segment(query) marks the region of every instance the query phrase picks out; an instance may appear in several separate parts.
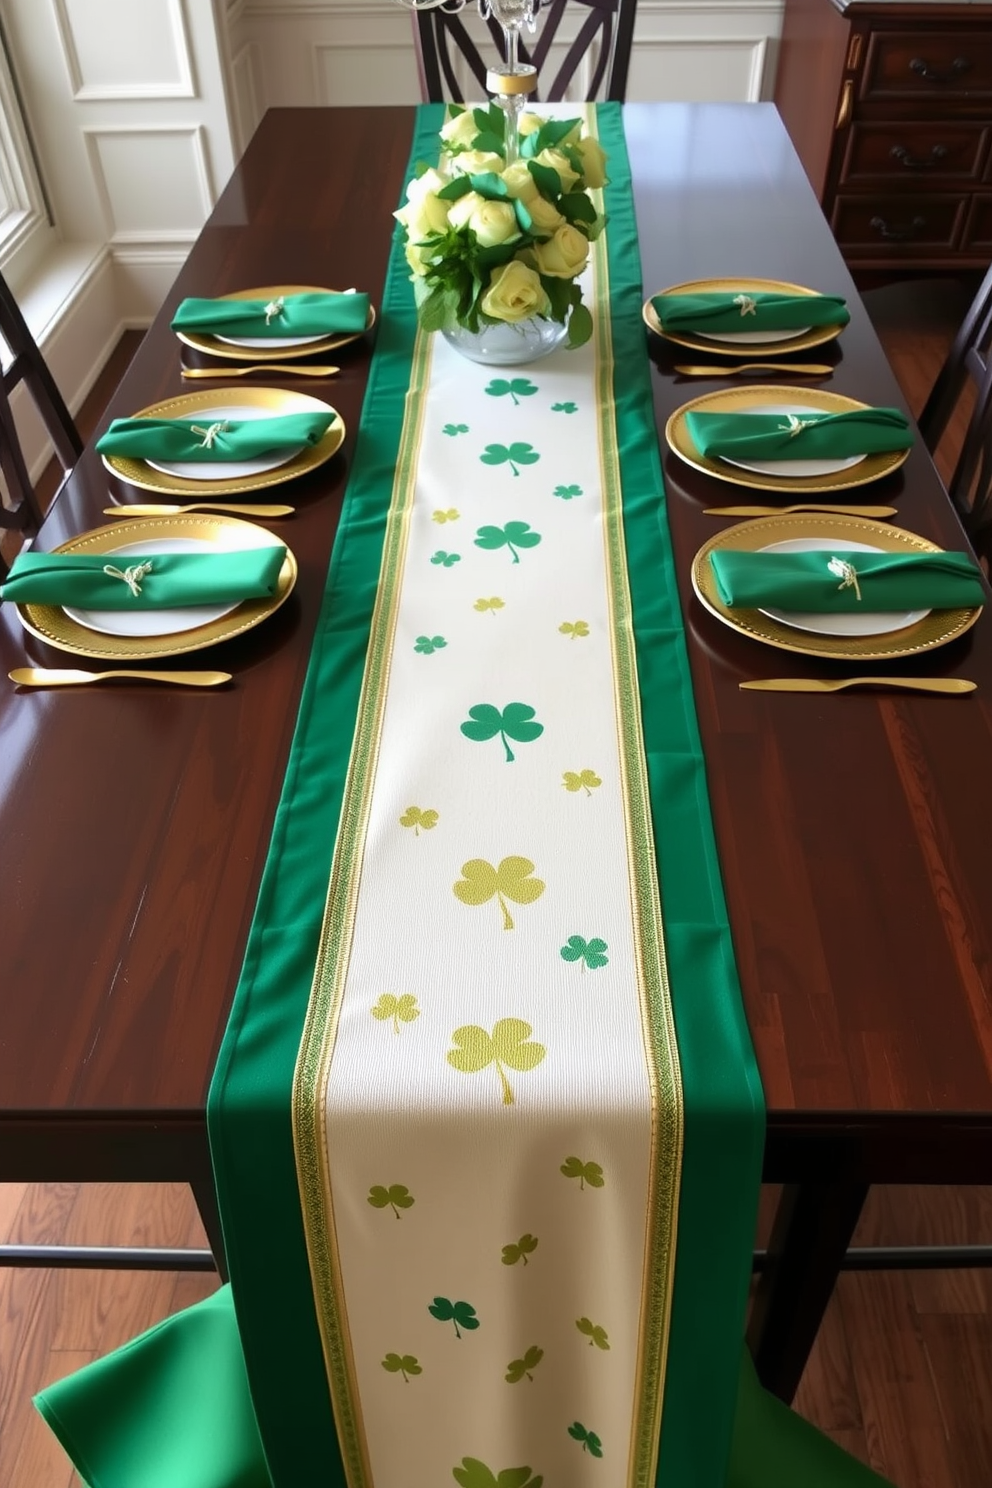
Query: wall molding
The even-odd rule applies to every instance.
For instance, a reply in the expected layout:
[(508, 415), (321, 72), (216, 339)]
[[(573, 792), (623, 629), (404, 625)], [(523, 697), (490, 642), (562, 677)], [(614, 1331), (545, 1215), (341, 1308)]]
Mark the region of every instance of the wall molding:
[(165, 240), (195, 241), (196, 233), (186, 229), (157, 229), (153, 232), (135, 232), (117, 229), (111, 196), (104, 171), (98, 142), (101, 137), (134, 137), (170, 135), (189, 139), (193, 146), (193, 155), (204, 218), (208, 217), (216, 200), (206, 149), (206, 132), (201, 124), (110, 124), (84, 125), (80, 129), (104, 220), (106, 241), (111, 244)]
[(165, 0), (171, 24), (179, 76), (173, 84), (156, 82), (94, 85), (84, 83), (66, 0), (52, 0), (57, 30), (74, 100), (85, 102), (99, 101), (191, 99), (197, 97), (193, 61), (183, 0)]

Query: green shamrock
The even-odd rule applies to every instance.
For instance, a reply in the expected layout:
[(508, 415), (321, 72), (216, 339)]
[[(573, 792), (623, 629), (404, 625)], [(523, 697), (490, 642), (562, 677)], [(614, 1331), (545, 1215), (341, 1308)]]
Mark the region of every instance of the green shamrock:
[(415, 1200), (405, 1185), (393, 1184), (387, 1187), (383, 1185), (375, 1185), (371, 1187), (367, 1199), (369, 1205), (378, 1209), (393, 1208), (394, 1215), (397, 1220), (401, 1219), (400, 1209), (407, 1209), (413, 1206)]
[(399, 824), (406, 828), (414, 827), (415, 835), (419, 835), (421, 830), (428, 831), (433, 829), (439, 819), (439, 813), (432, 809), (422, 810), (416, 806), (410, 806), (399, 820)]
[(481, 906), (495, 896), (503, 913), (503, 928), (512, 931), (514, 923), (507, 906), (506, 899), (522, 905), (532, 903), (544, 892), (545, 882), (529, 877), (536, 870), (533, 862), (520, 856), (512, 855), (502, 859), (496, 868), (486, 860), (471, 860), (463, 864), (461, 870), (463, 877), (453, 885), (453, 891), (462, 903), (472, 906)]
[(518, 548), (525, 549), (534, 547), (541, 542), (541, 535), (530, 528), (530, 524), (522, 521), (509, 521), (501, 528), (494, 525), (486, 525), (478, 528), (475, 545), (486, 550), (496, 550), (506, 545), (510, 549), (513, 563), (519, 563)]
[(460, 434), (469, 432), (469, 426), (462, 424), (455, 424), (449, 423), (443, 426), (443, 434), (450, 436), (456, 436)]
[(590, 769), (585, 769), (580, 772), (565, 771), (563, 775), (563, 784), (567, 791), (574, 793), (584, 788), (588, 797), (594, 788), (601, 786), (602, 780)]
[(492, 397), (510, 396), (515, 405), (519, 405), (520, 397), (531, 396), (537, 392), (539, 388), (526, 378), (518, 377), (509, 381), (502, 378), (493, 379), (484, 391)]
[(518, 465), (530, 465), (537, 462), (540, 456), (529, 443), (515, 442), (508, 446), (496, 443), (488, 445), (485, 452), (479, 456), (480, 462), (495, 466), (509, 462), (514, 478), (519, 476)]
[(502, 1247), (502, 1263), (507, 1266), (514, 1265), (520, 1260), (527, 1266), (527, 1256), (535, 1251), (539, 1243), (537, 1238), (528, 1233), (521, 1236), (515, 1244), (508, 1244)]
[(381, 1362), (381, 1367), (388, 1372), (395, 1373), (402, 1373), (405, 1383), (409, 1383), (409, 1376), (419, 1375), (423, 1372), (416, 1357), (411, 1355), (401, 1355), (389, 1352)]
[(464, 1301), (451, 1302), (448, 1298), (437, 1296), (427, 1310), (439, 1321), (452, 1321), (458, 1340), (462, 1336), (459, 1330), (459, 1324), (467, 1331), (473, 1331), (479, 1328), (480, 1324), (474, 1307)]
[(485, 742), (499, 735), (504, 745), (506, 762), (512, 762), (516, 759), (509, 747), (508, 738), (520, 743), (534, 741), (544, 732), (543, 725), (534, 721), (535, 709), (524, 703), (514, 702), (506, 705), (502, 712), (494, 705), (483, 703), (469, 708), (470, 720), (460, 726), (464, 736), (476, 742)]
[(531, 1468), (527, 1466), (504, 1469), (496, 1475), (480, 1460), (469, 1457), (463, 1457), (461, 1466), (452, 1469), (453, 1475), (460, 1488), (542, 1488), (543, 1479), (541, 1475), (531, 1477)]
[(489, 611), (495, 616), (496, 611), (505, 607), (505, 603), (502, 598), (496, 596), (488, 598), (480, 598), (476, 600), (473, 607), (476, 611), (483, 612)]
[(608, 958), (604, 953), (608, 948), (606, 942), (597, 937), (587, 941), (579, 935), (573, 935), (568, 938), (568, 943), (560, 949), (561, 959), (571, 963), (582, 960), (582, 971), (599, 969), (608, 963)]
[(560, 1172), (569, 1179), (579, 1178), (580, 1189), (584, 1188), (587, 1183), (594, 1188), (602, 1188), (605, 1183), (602, 1167), (594, 1162), (583, 1163), (581, 1159), (572, 1155), (560, 1166)]
[(525, 1377), (533, 1383), (533, 1376), (531, 1371), (537, 1367), (544, 1355), (544, 1350), (535, 1345), (527, 1349), (523, 1358), (513, 1360), (508, 1364), (505, 1379), (508, 1383), (515, 1384)]
[(430, 560), (433, 565), (440, 565), (449, 568), (459, 561), (461, 561), (461, 555), (456, 553), (448, 553), (443, 550), (437, 550), (433, 555)]
[(432, 514), (432, 520), (438, 524), (442, 524), (460, 519), (460, 513), (453, 507), (448, 509), (437, 509)]
[(496, 1022), (491, 1035), (479, 1025), (466, 1025), (455, 1030), (451, 1037), (457, 1048), (448, 1051), (447, 1058), (452, 1067), (464, 1073), (478, 1073), (495, 1063), (502, 1090), (504, 1105), (514, 1104), (514, 1096), (506, 1076), (504, 1066), (518, 1072), (529, 1072), (545, 1059), (546, 1049), (542, 1044), (528, 1041), (533, 1030), (530, 1024), (515, 1018), (504, 1018)]
[(595, 1433), (588, 1431), (580, 1422), (575, 1422), (568, 1429), (569, 1435), (582, 1443), (584, 1452), (588, 1448), (589, 1454), (600, 1459), (604, 1456), (600, 1439)]
[(385, 993), (380, 996), (378, 1003), (371, 1010), (372, 1016), (380, 1021), (393, 1021), (395, 1034), (400, 1032), (399, 1022), (412, 1023), (420, 1014), (416, 1004), (416, 998), (410, 994), (403, 994), (398, 998), (392, 994)]
[(570, 415), (578, 411), (577, 406), (574, 402), (568, 401), (557, 403), (551, 405), (551, 411), (560, 411)]
[(606, 1330), (599, 1326), (594, 1324), (586, 1316), (576, 1320), (576, 1326), (579, 1332), (590, 1338), (590, 1345), (609, 1352), (610, 1346)]
[(582, 488), (576, 484), (568, 485), (563, 484), (556, 487), (553, 494), (558, 497), (564, 500), (570, 500), (583, 494)]
[(444, 648), (447, 644), (444, 637), (437, 635), (430, 637), (423, 635), (417, 638), (414, 648), (415, 652), (426, 655), (430, 655), (435, 651)]
[(566, 635), (569, 635), (572, 639), (586, 637), (589, 635), (589, 627), (587, 622), (583, 620), (578, 620), (575, 622), (563, 622), (559, 627), (559, 632)]

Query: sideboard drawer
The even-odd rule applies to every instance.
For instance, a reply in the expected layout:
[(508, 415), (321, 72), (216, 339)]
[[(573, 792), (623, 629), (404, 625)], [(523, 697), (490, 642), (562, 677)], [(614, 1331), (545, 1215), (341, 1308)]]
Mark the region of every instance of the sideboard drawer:
[(965, 247), (972, 252), (983, 252), (992, 261), (992, 195), (977, 196), (973, 199), (972, 206), (965, 232)]
[(856, 197), (839, 195), (835, 201), (831, 226), (842, 250), (876, 250), (890, 255), (895, 249), (899, 254), (930, 253), (938, 249), (950, 250), (959, 235), (969, 198), (965, 196), (915, 196), (910, 198), (893, 195)]
[(890, 124), (855, 124), (851, 130), (841, 172), (840, 184), (861, 184), (884, 179), (888, 184), (903, 183), (918, 191), (921, 176), (936, 183), (979, 180), (986, 152), (988, 129), (979, 123), (906, 123)]
[(870, 38), (861, 87), (861, 98), (867, 100), (918, 98), (962, 99), (992, 94), (992, 34), (973, 31), (943, 34), (936, 32), (897, 32), (875, 31)]

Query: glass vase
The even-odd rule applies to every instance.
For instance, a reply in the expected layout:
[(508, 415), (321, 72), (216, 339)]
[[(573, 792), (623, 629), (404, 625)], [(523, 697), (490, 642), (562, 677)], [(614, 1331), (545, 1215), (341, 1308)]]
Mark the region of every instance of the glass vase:
[(567, 324), (535, 316), (515, 323), (499, 323), (482, 326), (477, 333), (458, 325), (442, 328), (443, 336), (460, 354), (473, 361), (488, 365), (518, 365), (537, 360), (553, 352), (564, 340), (567, 334)]

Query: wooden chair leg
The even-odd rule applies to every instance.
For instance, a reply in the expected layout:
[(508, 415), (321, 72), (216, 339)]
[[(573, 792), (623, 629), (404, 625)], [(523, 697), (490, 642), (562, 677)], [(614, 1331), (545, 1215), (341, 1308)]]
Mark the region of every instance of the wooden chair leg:
[(196, 1203), (221, 1280), (227, 1282), (228, 1274), (221, 1221), (212, 1176), (207, 1176), (191, 1182), (190, 1186)]

